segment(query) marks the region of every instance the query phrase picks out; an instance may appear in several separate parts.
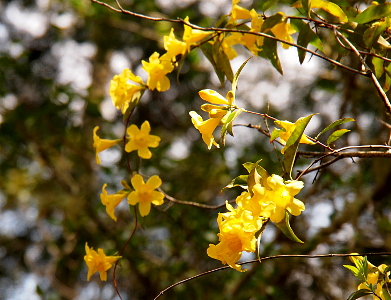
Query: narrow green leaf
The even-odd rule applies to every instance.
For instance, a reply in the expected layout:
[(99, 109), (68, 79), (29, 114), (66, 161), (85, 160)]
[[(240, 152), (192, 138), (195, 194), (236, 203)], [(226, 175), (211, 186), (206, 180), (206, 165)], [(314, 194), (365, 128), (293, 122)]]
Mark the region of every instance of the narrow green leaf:
[[(277, 41), (273, 40), (269, 38), (265, 38), (264, 41), (263, 47), (263, 51), (266, 56), (270, 61), (276, 70), (282, 75), (283, 75), (283, 71), (281, 65), (278, 55), (277, 48)], [(273, 36), (271, 32), (268, 34)]]
[(302, 6), (308, 18), (309, 16), (310, 18), (310, 14), (312, 5), (312, 0), (302, 0)]
[(203, 53), (208, 60), (209, 60), (213, 67), (215, 72), (219, 79), (221, 85), (224, 86), (225, 75), (224, 74), (218, 67), (214, 59), (213, 54), (212, 45), (209, 43), (205, 43), (200, 46), (200, 47)]
[[(313, 46), (319, 50), (323, 52), (324, 52), (324, 50), (322, 42), (317, 34), (311, 29), (310, 33), (310, 37), (309, 44)], [(299, 34), (299, 36), (302, 29), (303, 31), (304, 26), (306, 26), (310, 27), (310, 24), (298, 19), (292, 19), (291, 18), (290, 23)]]
[(384, 3), (382, 4), (376, 5), (372, 5), (359, 14), (357, 16), (353, 21), (358, 23), (361, 24), (367, 23), (372, 21), (384, 18), (388, 16), (390, 16), (391, 10), (391, 3)]
[(368, 295), (373, 294), (370, 290), (365, 289), (361, 289), (353, 293), (349, 296), (347, 300), (354, 300)]
[(229, 58), (223, 50), (220, 43), (215, 42), (215, 43), (212, 48), (213, 48), (213, 56), (215, 60), (216, 64), (216, 65), (224, 74), (230, 82), (233, 82), (233, 73), (230, 62)]
[[(313, 32), (308, 23), (306, 23), (301, 29), (299, 32), (299, 34), (297, 40), (297, 44), (305, 48), (307, 48), (308, 45), (311, 39), (311, 35)], [(301, 49), (297, 48), (299, 59), (300, 64), (302, 64), (303, 63), (307, 52)]]
[(349, 265), (344, 265), (342, 266), (350, 270), (354, 275), (355, 276), (357, 277), (358, 275), (358, 270), (355, 266)]
[(348, 122), (355, 121), (354, 119), (350, 118), (343, 118), (338, 120), (337, 120), (333, 122), (325, 128), (317, 135), (315, 139), (318, 139), (320, 135), (321, 135), (331, 129), (341, 124)]
[(348, 22), (348, 19), (346, 15), (342, 9), (336, 4), (328, 1), (320, 0), (312, 0), (311, 5), (312, 8), (318, 8), (322, 9), (326, 11), (332, 15), (336, 17), (341, 21), (339, 22)]
[(247, 186), (248, 184), (248, 190), (251, 196), (255, 195), (254, 194), (253, 191), (253, 187), (256, 183), (257, 184), (261, 183), (261, 177), (258, 173), (256, 169), (257, 169), (256, 167), (258, 162), (254, 164), (254, 167), (251, 171), (248, 177)]
[(377, 78), (379, 78), (383, 75), (384, 71), (384, 62), (386, 62), (382, 59), (377, 57), (372, 57), (372, 63), (374, 68), (374, 72)]
[(341, 137), (341, 136), (350, 131), (351, 130), (345, 129), (340, 129), (335, 131), (328, 137), (327, 141), (327, 145), (329, 145)]
[(383, 87), (384, 92), (388, 92), (390, 90), (391, 84), (391, 76), (387, 73), (384, 86)]
[(220, 191), (220, 195), (222, 193), (224, 189), (229, 188), (231, 188), (239, 186), (243, 188), (243, 189), (247, 189), (247, 187), (248, 175), (241, 175), (235, 178), (226, 186)]
[(300, 243), (305, 243), (299, 239), (295, 234), (292, 229), (289, 222), (289, 215), (287, 211), (284, 219), (280, 222), (275, 224), (284, 234), (285, 236), (294, 241)]
[(291, 180), (292, 178), (292, 171), (299, 143), (302, 136), (306, 127), (314, 114), (309, 115), (309, 116), (301, 118), (297, 121), (297, 125), (295, 129), (292, 133), (287, 142), (284, 148), (285, 148), (284, 155), (284, 165), (285, 169)]
[(238, 80), (241, 72), (244, 67), (251, 58), (251, 57), (249, 58), (244, 62), (243, 63), (239, 68), (235, 74), (234, 78), (233, 76), (232, 87), (232, 91), (235, 99), (235, 94)]
[(261, 178), (260, 180), (260, 184), (268, 189), (270, 189), (268, 184), (267, 183), (267, 179), (270, 175), (268, 173), (263, 167), (258, 164), (261, 161), (258, 161), (256, 166), (256, 170), (258, 174), (259, 174)]
[(232, 136), (233, 136), (232, 126), (233, 122), (240, 114), (243, 110), (241, 109), (237, 109), (237, 110), (230, 112), (226, 121), (222, 127), (220, 135), (222, 144), (225, 145), (225, 139), (227, 132)]
[(138, 106), (139, 103), (142, 96), (145, 91), (146, 90), (140, 90), (133, 95), (128, 108), (126, 110), (124, 114), (123, 115), (123, 121), (127, 120), (129, 116), (132, 112), (136, 106)]

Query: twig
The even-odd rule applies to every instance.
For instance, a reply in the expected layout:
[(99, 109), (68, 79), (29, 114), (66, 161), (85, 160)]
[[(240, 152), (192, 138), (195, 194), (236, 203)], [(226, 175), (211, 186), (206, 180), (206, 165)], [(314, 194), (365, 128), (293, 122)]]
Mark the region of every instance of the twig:
[[(266, 257), (261, 258), (249, 261), (238, 263), (238, 265), (250, 264), (255, 263), (260, 263), (264, 261), (272, 259), (287, 258), (322, 258), (339, 257), (362, 256), (388, 255), (391, 255), (391, 252), (380, 252), (378, 253), (374, 253), (352, 254), (338, 254), (304, 255), (278, 255)], [(180, 281), (168, 287), (160, 292), (154, 299), (155, 300), (162, 296), (166, 292), (174, 287), (202, 276), (206, 275), (230, 268), (228, 265), (223, 267), (217, 268), (212, 270), (201, 273), (186, 279)]]

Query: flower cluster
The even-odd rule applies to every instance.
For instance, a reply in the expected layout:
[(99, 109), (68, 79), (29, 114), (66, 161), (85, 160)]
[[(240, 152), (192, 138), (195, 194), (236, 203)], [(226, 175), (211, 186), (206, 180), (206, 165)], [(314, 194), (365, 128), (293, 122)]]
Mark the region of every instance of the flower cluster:
[[(384, 300), (389, 299), (391, 295), (389, 293), (388, 288), (385, 287), (390, 281), (389, 277), (391, 272), (387, 270), (387, 265), (382, 264), (377, 267), (368, 261), (366, 257), (358, 256), (349, 256), (350, 259), (356, 266), (346, 265), (343, 266), (347, 268), (352, 271), (355, 276), (359, 278), (361, 282), (357, 288), (357, 290), (363, 290), (368, 292), (368, 294), (373, 294), (373, 299), (379, 299)], [(356, 252), (351, 254), (357, 254)]]
[(255, 252), (256, 248), (256, 235), (268, 219), (277, 223), (282, 221), (287, 211), (296, 216), (300, 214), (305, 208), (304, 203), (294, 197), (304, 186), (303, 182), (294, 180), (284, 181), (280, 176), (273, 174), (265, 180), (264, 186), (258, 183), (252, 187), (252, 194), (248, 191), (243, 193), (235, 199), (237, 207), (235, 208), (227, 202), (226, 206), (229, 212), (225, 213), (219, 213), (217, 220), (219, 229), (219, 244), (216, 245), (210, 244), (207, 253), (210, 257), (220, 260), (223, 264), (227, 264), (231, 267), (239, 271), (244, 271), (237, 263), (241, 256), (243, 251), (250, 252)]

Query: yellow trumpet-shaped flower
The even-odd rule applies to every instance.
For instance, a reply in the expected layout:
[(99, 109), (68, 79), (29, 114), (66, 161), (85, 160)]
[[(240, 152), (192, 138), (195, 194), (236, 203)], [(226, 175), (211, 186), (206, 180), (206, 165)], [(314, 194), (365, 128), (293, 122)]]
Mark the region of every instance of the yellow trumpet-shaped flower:
[(235, 21), (241, 19), (247, 19), (251, 18), (251, 14), (250, 11), (238, 5), (238, 3), (241, 1), (239, 0), (232, 0), (232, 8), (229, 21), (227, 22), (232, 23)]
[[(279, 130), (278, 132), (278, 136), (283, 144), (287, 144), (286, 143), (293, 132), (297, 126), (297, 125), (300, 120), (300, 119), (294, 123), (292, 123), (287, 121), (283, 121), (277, 120), (273, 122), (279, 127), (283, 128), (283, 130)], [(309, 144), (315, 144), (314, 142), (310, 140), (307, 136), (303, 134), (300, 140), (300, 143)], [(283, 155), (285, 150), (285, 146), (281, 151)]]
[(139, 202), (139, 210), (141, 216), (145, 216), (149, 214), (151, 206), (151, 203), (155, 205), (160, 205), (164, 203), (164, 194), (158, 191), (154, 191), (163, 183), (157, 174), (149, 178), (147, 182), (145, 183), (141, 175), (137, 174), (131, 179), (131, 182), (135, 191), (132, 191), (128, 196), (128, 203), (131, 205), (135, 205)]
[(159, 53), (155, 52), (150, 57), (148, 62), (142, 61), (143, 68), (149, 75), (147, 83), (149, 89), (152, 90), (156, 89), (161, 92), (170, 89), (170, 82), (166, 74), (167, 74), (173, 71), (174, 67), (173, 63), (171, 62), (171, 58), (168, 56), (159, 58)]
[(100, 139), (98, 135), (97, 134), (98, 129), (99, 131), (99, 126), (96, 126), (93, 131), (93, 146), (96, 150), (96, 160), (97, 164), (100, 164), (101, 163), (100, 158), (98, 154), (99, 153), (121, 142), (122, 140), (123, 139), (112, 140), (104, 139)]
[(85, 245), (86, 256), (85, 254), (84, 259), (88, 267), (88, 271), (87, 280), (89, 281), (92, 274), (99, 272), (101, 281), (107, 281), (107, 270), (111, 268), (113, 263), (122, 257), (120, 256), (106, 256), (103, 250), (99, 248), (97, 253), (93, 248), (89, 248), (87, 242)]
[(224, 123), (224, 118), (227, 114), (229, 112), (229, 108), (234, 107), (234, 96), (232, 91), (228, 91), (226, 99), (221, 94), (209, 89), (199, 91), (200, 97), (204, 100), (212, 104), (205, 104), (201, 106), (201, 109), (208, 112), (210, 119), (204, 121), (200, 115), (193, 111), (189, 112), (192, 119), (192, 122), (196, 129), (198, 129), (202, 136), (203, 141), (204, 141), (210, 150), (213, 144), (218, 148), (220, 147), (216, 142), (213, 135), (214, 130), (220, 125)]
[(102, 193), (100, 197), (102, 204), (106, 206), (106, 211), (109, 216), (115, 221), (117, 221), (117, 218), (114, 213), (114, 210), (127, 195), (129, 193), (123, 192), (119, 192), (115, 194), (108, 195), (107, 191), (106, 190), (107, 184), (104, 184), (102, 188)]
[[(272, 26), (271, 30), (275, 37), (279, 38), (279, 39), (287, 41), (291, 43), (293, 43), (293, 38), (290, 36), (296, 32), (295, 30), (290, 23), (288, 23), (286, 19), (282, 22), (277, 24), (273, 27)], [(282, 42), (283, 49), (287, 49), (291, 46)], [(284, 16), (285, 16), (282, 12), (278, 13)]]
[(194, 111), (190, 111), (189, 113), (192, 119), (192, 122), (195, 128), (201, 133), (202, 137), (203, 140), (208, 147), (209, 151), (211, 149), (212, 145), (214, 145), (218, 148), (219, 148), (219, 144), (215, 141), (213, 134), (214, 131), (220, 123), (222, 118), (224, 117), (225, 113), (222, 114), (221, 117), (215, 117), (204, 121), (200, 115), (199, 115)]
[[(183, 40), (186, 44), (187, 50), (187, 52), (191, 52), (190, 51), (191, 46), (200, 41), (206, 37), (211, 35), (211, 32), (194, 29), (187, 25), (184, 25), (184, 29)], [(189, 21), (189, 17), (187, 16), (184, 20), (185, 22), (190, 23)]]
[(176, 56), (182, 54), (180, 55), (184, 55), (187, 51), (188, 46), (187, 46), (186, 42), (183, 42), (176, 39), (174, 33), (174, 29), (172, 28), (170, 33), (168, 36), (164, 36), (164, 47), (167, 52), (168, 57), (170, 57), (170, 59), (175, 59)]
[[(121, 109), (122, 113), (125, 113), (131, 102), (141, 97), (141, 91), (145, 89), (145, 85), (141, 78), (135, 75), (128, 69), (124, 69), (122, 73), (114, 76), (110, 83), (110, 95), (112, 99), (114, 105), (117, 109)], [(130, 81), (140, 84), (136, 85), (128, 82)]]
[(144, 121), (140, 129), (135, 125), (130, 125), (127, 129), (128, 141), (125, 147), (125, 152), (131, 152), (137, 150), (138, 152), (138, 156), (142, 158), (147, 159), (151, 158), (152, 154), (150, 150), (148, 149), (149, 147), (153, 148), (158, 147), (160, 141), (160, 137), (154, 135), (150, 135), (151, 128), (148, 121)]

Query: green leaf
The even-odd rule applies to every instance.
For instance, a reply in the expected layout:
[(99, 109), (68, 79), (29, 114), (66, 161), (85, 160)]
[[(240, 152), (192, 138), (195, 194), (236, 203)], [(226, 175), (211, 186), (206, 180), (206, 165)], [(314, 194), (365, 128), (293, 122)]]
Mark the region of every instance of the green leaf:
[(359, 273), (359, 271), (355, 266), (349, 265), (344, 265), (342, 266), (350, 270), (354, 275), (355, 276), (357, 277)]
[(391, 84), (391, 76), (387, 73), (385, 81), (383, 88), (384, 92), (388, 92), (390, 90)]
[(126, 110), (124, 114), (123, 115), (123, 121), (125, 122), (128, 118), (129, 116), (133, 111), (136, 106), (138, 106), (139, 103), (142, 96), (145, 91), (146, 90), (140, 90), (133, 95), (128, 108)]
[(312, 3), (312, 0), (302, 0), (302, 6), (305, 12), (307, 17), (310, 17), (311, 8), (312, 6), (311, 7)]
[[(283, 75), (283, 71), (281, 65), (278, 55), (277, 48), (277, 41), (269, 38), (265, 38), (264, 41), (262, 51), (265, 55), (270, 61), (276, 70), (282, 75)], [(269, 35), (274, 36), (272, 33), (268, 33)]]
[(359, 23), (359, 24), (363, 24), (376, 20), (384, 18), (391, 15), (391, 3), (384, 3), (382, 4), (376, 5), (372, 5), (359, 14), (358, 14), (356, 18), (353, 19), (353, 21)]
[(220, 195), (222, 193), (224, 189), (229, 188), (231, 188), (239, 186), (243, 188), (243, 189), (247, 189), (247, 187), (248, 175), (239, 175), (239, 176), (235, 178), (226, 186), (220, 191)]
[(299, 239), (295, 234), (292, 229), (289, 223), (289, 213), (286, 211), (285, 217), (281, 222), (277, 223), (275, 223), (276, 225), (284, 234), (286, 236), (290, 239), (296, 242), (303, 243), (305, 243)]
[(264, 12), (275, 5), (276, 4), (278, 0), (267, 0), (263, 1), (261, 8), (261, 11)]
[[(308, 45), (311, 39), (311, 35), (313, 32), (308, 23), (306, 23), (301, 29), (299, 32), (299, 34), (297, 40), (297, 44), (305, 48), (307, 48)], [(298, 53), (299, 57), (300, 64), (302, 64), (303, 63), (307, 52), (301, 49), (297, 48)]]
[(226, 121), (222, 127), (221, 132), (221, 141), (224, 146), (225, 144), (225, 139), (227, 132), (232, 136), (234, 135), (232, 130), (232, 126), (233, 122), (240, 114), (243, 110), (242, 109), (238, 109), (229, 113), (228, 117)]
[(339, 22), (348, 22), (348, 19), (346, 15), (342, 9), (336, 4), (328, 1), (320, 0), (312, 0), (311, 5), (312, 8), (318, 8), (322, 9), (327, 12), (336, 17), (341, 21)]
[(372, 57), (372, 63), (374, 68), (374, 72), (377, 78), (379, 78), (383, 75), (384, 71), (384, 62), (386, 62), (382, 59), (377, 57)]
[(292, 133), (287, 142), (284, 148), (285, 148), (284, 155), (284, 164), (285, 170), (291, 179), (292, 179), (292, 175), (291, 175), (299, 143), (302, 136), (306, 127), (314, 114), (299, 119), (295, 124), (297, 124), (296, 128), (295, 129)]
[(251, 196), (253, 196), (254, 195), (253, 190), (253, 186), (257, 184), (261, 183), (261, 177), (258, 173), (256, 169), (257, 164), (258, 162), (254, 164), (254, 168), (251, 171), (248, 177), (247, 186), (248, 184), (248, 190)]
[(213, 56), (216, 63), (217, 68), (219, 68), (227, 78), (230, 82), (233, 82), (233, 73), (230, 62), (229, 58), (223, 50), (221, 46), (221, 42), (216, 41), (213, 45), (212, 50), (213, 48)]
[(327, 131), (341, 124), (348, 122), (355, 121), (354, 119), (350, 118), (344, 118), (337, 120), (333, 122), (324, 129), (317, 135), (315, 139), (318, 139), (318, 137)]
[(354, 300), (368, 295), (373, 294), (370, 290), (365, 289), (361, 289), (353, 293), (349, 296), (347, 300)]
[(284, 17), (282, 13), (276, 13), (276, 14), (269, 17), (264, 21), (261, 28), (261, 32), (266, 32), (270, 31), (267, 29), (270, 29), (274, 27), (276, 25), (282, 21), (283, 17)]
[(311, 31), (310, 32), (310, 37), (309, 44), (313, 46), (319, 50), (323, 52), (324, 52), (324, 50), (322, 42), (317, 34), (310, 28), (310, 24), (298, 19), (292, 19), (291, 18), (290, 23), (299, 34), (300, 35), (302, 29), (307, 30), (303, 27), (305, 26), (309, 27)]
[[(390, 296), (389, 292), (385, 286), (383, 284), (382, 290), (384, 299), (387, 300), (391, 300), (391, 296)], [(385, 284), (387, 284), (386, 282)]]
[(271, 134), (270, 138), (270, 142), (272, 142), (277, 138), (278, 138), (280, 132), (285, 132), (285, 129), (280, 129), (274, 128)]
[(378, 43), (380, 37), (383, 33), (390, 25), (390, 20), (388, 17), (387, 20), (382, 22), (379, 22), (376, 26), (372, 26), (365, 31), (364, 34), (363, 39), (365, 44), (369, 49), (373, 48), (375, 43)]
[(345, 129), (340, 129), (335, 131), (328, 137), (327, 141), (327, 145), (329, 145), (341, 137), (341, 136), (350, 131), (351, 130)]
[(239, 68), (235, 74), (234, 78), (233, 76), (232, 86), (232, 90), (234, 98), (235, 98), (235, 94), (238, 80), (241, 72), (244, 67), (251, 58), (251, 57), (249, 58), (244, 62), (243, 63)]
[(249, 173), (255, 168), (255, 163), (249, 162), (244, 163), (243, 165)]
[(212, 44), (208, 43), (205, 43), (200, 46), (200, 47), (203, 53), (208, 60), (209, 60), (213, 67), (216, 74), (219, 79), (221, 85), (224, 86), (225, 75), (224, 74), (218, 67), (215, 61), (213, 54), (213, 50)]

